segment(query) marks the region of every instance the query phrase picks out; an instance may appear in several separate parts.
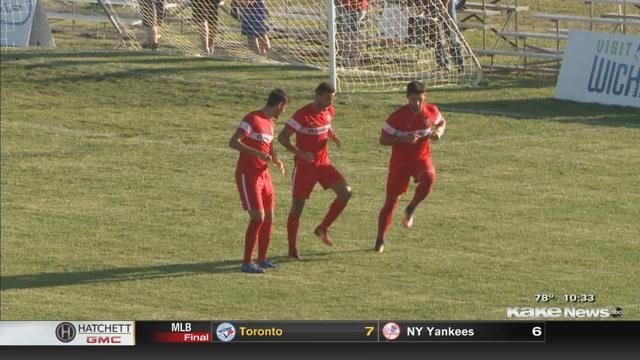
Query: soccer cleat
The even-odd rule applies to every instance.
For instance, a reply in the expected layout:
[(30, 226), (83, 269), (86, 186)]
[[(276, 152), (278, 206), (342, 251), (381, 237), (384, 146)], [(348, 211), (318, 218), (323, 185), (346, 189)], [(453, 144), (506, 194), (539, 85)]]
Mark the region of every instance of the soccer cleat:
[(159, 49), (159, 44), (157, 43), (153, 43), (145, 42), (142, 44), (142, 48), (154, 51), (158, 51)]
[(404, 215), (402, 221), (402, 223), (405, 228), (409, 228), (412, 227), (414, 219), (414, 216), (413, 216), (415, 208), (411, 208), (409, 205), (405, 210)]
[(264, 269), (257, 265), (253, 263), (249, 263), (247, 264), (243, 264), (241, 268), (241, 272), (253, 274), (257, 274), (264, 273)]
[(385, 241), (380, 239), (378, 239), (375, 244), (374, 251), (378, 253), (383, 253), (384, 249)]
[(257, 265), (263, 269), (277, 269), (279, 266), (271, 261), (272, 260), (266, 260), (260, 263)]
[(288, 256), (292, 259), (295, 260), (303, 260), (304, 258), (304, 257), (298, 254), (297, 250), (293, 252), (290, 252)]
[(315, 235), (321, 238), (324, 243), (329, 246), (333, 246), (333, 243), (331, 239), (328, 234), (328, 232), (326, 229), (322, 229), (319, 227), (317, 227), (314, 232)]

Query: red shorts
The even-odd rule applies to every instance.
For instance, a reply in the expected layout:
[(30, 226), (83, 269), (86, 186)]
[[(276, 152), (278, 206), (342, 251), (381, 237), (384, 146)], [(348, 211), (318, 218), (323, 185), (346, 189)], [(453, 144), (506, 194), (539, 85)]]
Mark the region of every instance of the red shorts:
[(430, 158), (423, 158), (411, 163), (403, 163), (402, 165), (390, 166), (387, 182), (387, 197), (401, 195), (405, 193), (408, 189), (410, 178), (413, 177), (415, 182), (420, 182), (425, 175), (431, 178), (432, 184), (436, 179), (436, 171)]
[(263, 171), (256, 170), (236, 169), (236, 182), (244, 210), (269, 210), (274, 208), (275, 202), (274, 190), (270, 174), (268, 168)]
[(330, 188), (337, 183), (344, 180), (344, 178), (340, 172), (331, 164), (321, 165), (303, 165), (295, 164), (292, 175), (292, 180), (293, 186), (292, 191), (294, 199), (308, 199), (316, 183), (319, 182), (324, 189)]

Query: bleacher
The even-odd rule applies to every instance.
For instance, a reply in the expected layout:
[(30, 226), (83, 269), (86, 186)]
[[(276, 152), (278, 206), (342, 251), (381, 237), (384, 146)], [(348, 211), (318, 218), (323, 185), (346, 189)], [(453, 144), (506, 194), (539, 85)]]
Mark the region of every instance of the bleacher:
[[(467, 2), (465, 10), (458, 12), (463, 16), (473, 10), (485, 12), (483, 17), (471, 15), (462, 18), (459, 28), (463, 30), (483, 30), (482, 46), (472, 49), (476, 55), (490, 58), (489, 69), (493, 71), (534, 71), (555, 72), (559, 71), (559, 64), (562, 59), (569, 28), (585, 28), (592, 30), (597, 26), (610, 26), (609, 31), (618, 31), (626, 33), (629, 26), (640, 27), (640, 14), (632, 12), (640, 8), (640, 0), (572, 0), (589, 6), (588, 12), (585, 16), (539, 12), (528, 15), (529, 7), (519, 5), (517, 0), (513, 0), (508, 3), (504, 0), (485, 0), (481, 2)], [(526, 15), (526, 20), (549, 21), (553, 27), (546, 32), (528, 29), (524, 32), (520, 29), (522, 19), (519, 15)], [(600, 4), (618, 5), (618, 13), (609, 11), (598, 14), (596, 5)], [(521, 65), (515, 65), (511, 60), (509, 65), (497, 64), (497, 58), (518, 58), (522, 61)], [(489, 29), (496, 37), (493, 47), (489, 47), (487, 37)], [(500, 17), (489, 11), (502, 11), (502, 17)], [(496, 21), (491, 21), (494, 17), (502, 20)]]

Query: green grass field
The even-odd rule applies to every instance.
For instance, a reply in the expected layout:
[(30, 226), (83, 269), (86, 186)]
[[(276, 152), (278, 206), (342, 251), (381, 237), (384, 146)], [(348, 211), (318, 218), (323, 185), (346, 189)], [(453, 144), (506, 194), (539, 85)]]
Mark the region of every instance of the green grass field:
[[(640, 117), (637, 109), (580, 104), (553, 100), (555, 78), (489, 77), (480, 88), (433, 90), (427, 98), (442, 107), (449, 124), (445, 137), (432, 150), (439, 177), (433, 195), (417, 210), (415, 227), (403, 230), (397, 215), (384, 255), (373, 253), (378, 212), (383, 202), (389, 151), (376, 143), (385, 117), (405, 100), (401, 93), (338, 96), (335, 130), (343, 139), (343, 149), (330, 148), (331, 158), (354, 189), (354, 198), (331, 231), (337, 246), (328, 249), (312, 233), (334, 196), (317, 188), (308, 202), (301, 223), (300, 250), (308, 261), (294, 262), (286, 260), (286, 216), (290, 203), (290, 177), (275, 175), (276, 218), (270, 255), (282, 266), (260, 277), (239, 273), (248, 215), (242, 210), (233, 177), (237, 154), (226, 145), (244, 113), (262, 107), (269, 89), (283, 86), (293, 97), (288, 111), (278, 122), (278, 131), (294, 110), (310, 101), (313, 87), (326, 76), (318, 72), (293, 68), (125, 52), (3, 51), (1, 60), (2, 244), (1, 320), (46, 319), (505, 319), (507, 306), (534, 306), (537, 292), (556, 294), (553, 306), (565, 306), (562, 294), (593, 293), (598, 302), (578, 305), (587, 308), (622, 307), (625, 319), (640, 319), (640, 237)], [(291, 156), (280, 149), (290, 172)]]

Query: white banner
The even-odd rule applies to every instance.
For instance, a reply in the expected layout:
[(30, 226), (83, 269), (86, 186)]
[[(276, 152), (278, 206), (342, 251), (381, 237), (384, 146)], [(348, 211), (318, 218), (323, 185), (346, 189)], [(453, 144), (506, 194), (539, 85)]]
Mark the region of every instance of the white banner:
[(36, 7), (37, 0), (0, 0), (0, 24), (2, 35), (0, 38), (0, 46), (8, 46), (27, 47), (29, 42), (30, 35)]
[(0, 321), (0, 345), (40, 345), (47, 346), (58, 345), (87, 346), (131, 346), (135, 345), (134, 321)]
[(556, 98), (561, 99), (604, 104), (640, 107), (640, 36), (583, 31), (579, 30), (570, 30), (569, 38), (562, 65), (556, 91)]

